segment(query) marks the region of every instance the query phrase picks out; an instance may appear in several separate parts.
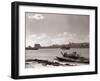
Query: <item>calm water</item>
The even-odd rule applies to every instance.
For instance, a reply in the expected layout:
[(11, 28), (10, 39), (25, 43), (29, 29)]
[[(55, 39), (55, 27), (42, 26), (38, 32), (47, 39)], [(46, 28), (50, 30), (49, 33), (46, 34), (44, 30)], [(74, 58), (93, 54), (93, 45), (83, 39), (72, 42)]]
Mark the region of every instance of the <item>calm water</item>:
[[(52, 48), (50, 49), (46, 49), (32, 50), (26, 50), (26, 54), (25, 59), (36, 59), (47, 60), (52, 61), (56, 60), (56, 56), (61, 57), (62, 57), (61, 52), (60, 54), (61, 50), (63, 52), (71, 53), (75, 51), (80, 55), (86, 58), (89, 58), (89, 48), (72, 48), (69, 50), (63, 50), (59, 48)], [(28, 68), (32, 68), (37, 67), (35, 68), (39, 67), (43, 66), (42, 65), (35, 62), (31, 62), (27, 64), (26, 62), (25, 67)], [(70, 63), (73, 64), (75, 63)]]
[(46, 49), (32, 50), (26, 50), (26, 54), (25, 58), (28, 59), (37, 59), (35, 58), (39, 59), (43, 59), (52, 60), (57, 56), (61, 56), (60, 57), (62, 56), (60, 52), (63, 51), (64, 52), (71, 53), (75, 51), (79, 54), (84, 57), (89, 58), (89, 48), (72, 48), (69, 50), (62, 50), (59, 48), (54, 48), (52, 49)]

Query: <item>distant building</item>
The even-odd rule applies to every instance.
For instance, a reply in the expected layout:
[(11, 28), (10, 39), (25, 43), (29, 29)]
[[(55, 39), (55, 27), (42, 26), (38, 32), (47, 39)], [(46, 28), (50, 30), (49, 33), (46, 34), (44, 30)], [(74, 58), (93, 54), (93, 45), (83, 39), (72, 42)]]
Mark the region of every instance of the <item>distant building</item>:
[(39, 48), (42, 46), (39, 44), (35, 44), (34, 47)]
[(29, 48), (33, 48), (30, 46), (26, 47)]

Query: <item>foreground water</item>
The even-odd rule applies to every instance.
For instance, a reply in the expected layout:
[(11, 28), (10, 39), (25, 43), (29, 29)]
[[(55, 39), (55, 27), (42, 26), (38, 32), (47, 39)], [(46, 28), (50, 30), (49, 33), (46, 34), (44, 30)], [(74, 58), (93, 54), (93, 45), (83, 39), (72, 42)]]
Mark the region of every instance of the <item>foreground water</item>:
[[(38, 49), (38, 50), (27, 50), (25, 51), (26, 54), (25, 54), (25, 58), (27, 60), (27, 59), (41, 59), (41, 60), (49, 60), (49, 61), (55, 61), (55, 59), (57, 55), (58, 57), (62, 57), (62, 55), (61, 55), (61, 50), (62, 52), (72, 53), (72, 52), (76, 51), (78, 54), (86, 58), (88, 58), (89, 59), (89, 48), (71, 48), (70, 50), (63, 50), (59, 48), (51, 48), (51, 49)], [(36, 68), (41, 66), (41, 67), (44, 67), (44, 66), (42, 66), (42, 65), (35, 62), (26, 63), (25, 65), (26, 68), (33, 68), (33, 67), (36, 67)], [(70, 63), (74, 64), (71, 61)], [(74, 63), (75, 64), (75, 63)], [(78, 64), (79, 64), (79, 63)]]

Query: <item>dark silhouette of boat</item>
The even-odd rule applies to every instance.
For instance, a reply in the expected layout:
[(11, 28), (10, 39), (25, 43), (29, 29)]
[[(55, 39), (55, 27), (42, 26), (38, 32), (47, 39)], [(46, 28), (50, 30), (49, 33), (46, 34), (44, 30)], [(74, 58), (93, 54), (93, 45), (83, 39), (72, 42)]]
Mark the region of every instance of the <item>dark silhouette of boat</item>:
[(78, 53), (77, 55), (77, 52), (74, 52), (69, 54), (66, 52), (62, 53), (64, 52), (61, 52), (62, 56), (65, 57), (74, 58), (75, 59), (80, 58), (84, 58), (85, 57), (81, 57)]
[[(73, 52), (74, 53), (68, 54), (66, 51), (64, 54), (63, 52), (60, 53), (62, 54), (63, 58), (60, 58), (60, 61), (62, 59), (67, 61), (71, 61), (72, 62), (74, 61), (74, 62), (83, 62), (83, 63), (89, 63), (89, 59), (88, 58), (83, 57), (78, 54), (77, 54), (77, 52)], [(67, 60), (66, 59), (67, 59)], [(69, 60), (68, 60), (69, 59)]]
[(74, 62), (75, 60), (69, 58), (57, 57), (56, 55), (56, 59), (59, 61), (66, 62)]
[(71, 58), (59, 57), (56, 56), (56, 58), (58, 61), (65, 62), (72, 62), (85, 63), (89, 63), (89, 60), (87, 59), (80, 59), (82, 58), (75, 59)]

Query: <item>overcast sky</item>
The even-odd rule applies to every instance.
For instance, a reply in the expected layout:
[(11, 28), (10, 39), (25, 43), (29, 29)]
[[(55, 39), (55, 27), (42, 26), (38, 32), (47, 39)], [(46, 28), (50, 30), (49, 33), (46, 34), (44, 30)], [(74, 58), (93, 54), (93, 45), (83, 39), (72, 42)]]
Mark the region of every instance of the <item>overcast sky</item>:
[(68, 44), (70, 42), (89, 42), (89, 16), (87, 15), (74, 15), (66, 14), (68, 15), (64, 14), (53, 14), (37, 13), (28, 13), (27, 11), (26, 16), (26, 46), (34, 46), (35, 43), (38, 43), (42, 45), (42, 46), (46, 46), (54, 44)]

